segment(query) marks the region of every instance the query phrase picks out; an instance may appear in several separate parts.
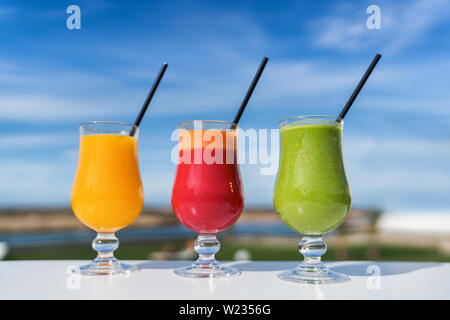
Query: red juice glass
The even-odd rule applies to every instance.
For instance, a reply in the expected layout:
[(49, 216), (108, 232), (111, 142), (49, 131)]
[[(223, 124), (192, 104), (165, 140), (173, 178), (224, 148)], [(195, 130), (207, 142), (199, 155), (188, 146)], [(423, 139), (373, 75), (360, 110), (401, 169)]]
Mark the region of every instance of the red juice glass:
[(237, 156), (237, 125), (233, 126), (231, 122), (207, 120), (195, 120), (179, 123), (179, 156), (177, 170), (172, 195), (172, 207), (179, 221), (188, 228), (199, 234), (194, 244), (194, 249), (199, 255), (198, 259), (190, 266), (174, 270), (177, 275), (193, 278), (206, 278), (229, 277), (240, 273), (237, 269), (226, 267), (218, 264), (214, 255), (221, 249), (216, 234), (226, 229), (235, 223), (241, 214), (244, 204), (244, 198)]

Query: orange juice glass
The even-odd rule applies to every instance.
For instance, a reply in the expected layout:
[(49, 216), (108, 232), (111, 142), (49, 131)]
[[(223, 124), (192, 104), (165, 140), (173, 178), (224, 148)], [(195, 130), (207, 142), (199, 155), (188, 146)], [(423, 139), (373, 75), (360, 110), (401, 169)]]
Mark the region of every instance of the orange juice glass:
[(92, 248), (98, 252), (97, 258), (87, 265), (80, 267), (79, 273), (87, 275), (104, 275), (130, 273), (138, 270), (138, 267), (122, 263), (115, 258), (113, 252), (118, 248), (119, 242), (115, 235), (116, 231), (126, 227), (136, 219), (143, 207), (143, 189), (139, 171), (137, 147), (138, 139), (138, 128), (132, 124), (117, 122), (96, 122), (87, 122), (80, 125), (80, 147), (78, 165), (71, 196), (71, 203), (74, 214), (83, 224), (97, 232), (97, 236), (92, 243)]

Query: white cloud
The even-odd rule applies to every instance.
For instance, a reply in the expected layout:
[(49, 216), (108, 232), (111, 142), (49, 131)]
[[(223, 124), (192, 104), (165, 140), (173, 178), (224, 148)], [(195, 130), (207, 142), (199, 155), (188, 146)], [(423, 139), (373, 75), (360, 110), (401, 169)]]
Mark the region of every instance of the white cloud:
[[(136, 88), (128, 86), (123, 79), (110, 77), (98, 72), (85, 71), (75, 68), (66, 68), (58, 71), (50, 70), (48, 66), (36, 66), (25, 68), (7, 60), (0, 60), (0, 120), (13, 120), (21, 122), (50, 122), (74, 120), (79, 121), (105, 119), (105, 116), (111, 118), (117, 116), (136, 114), (142, 102), (145, 98), (146, 92), (143, 92), (141, 97), (136, 94)], [(135, 109), (129, 108), (129, 104), (136, 105)]]
[(446, 157), (450, 158), (450, 140), (434, 140), (411, 136), (403, 137), (395, 137), (389, 138), (385, 137), (371, 136), (362, 134), (360, 135), (351, 135), (345, 136), (344, 140), (346, 151), (356, 155), (371, 153), (381, 155), (384, 157), (396, 155), (398, 156), (409, 157), (413, 155), (421, 157), (423, 156), (430, 157)]
[(71, 145), (77, 141), (77, 135), (71, 134), (64, 134), (57, 132), (53, 133), (43, 134), (6, 134), (0, 135), (0, 150), (5, 149), (20, 149), (39, 148), (49, 146), (54, 146)]
[(68, 98), (38, 94), (20, 94), (0, 97), (0, 120), (14, 120), (22, 122), (45, 122), (67, 121), (73, 120), (77, 121), (98, 120), (109, 120), (104, 117), (112, 118), (116, 116), (134, 114), (138, 107), (134, 110), (128, 108), (128, 102), (115, 100), (110, 97), (102, 99), (101, 97), (66, 97)]
[(350, 6), (342, 13), (342, 7), (337, 8), (328, 16), (319, 18), (311, 23), (311, 29), (316, 30), (314, 37), (316, 46), (321, 47), (333, 48), (341, 50), (351, 50), (364, 48), (375, 45), (383, 48), (383, 52), (388, 53), (394, 53), (401, 49), (414, 44), (420, 43), (421, 39), (427, 38), (425, 34), (441, 23), (446, 21), (450, 16), (450, 3), (445, 0), (437, 0), (433, 1), (421, 0), (405, 1), (393, 3), (384, 3), (379, 5), (381, 10), (381, 30), (369, 30), (366, 26), (366, 19), (370, 16), (367, 14), (363, 15), (366, 8), (360, 5), (356, 6)]
[(0, 160), (0, 205), (25, 205), (34, 204), (38, 205), (57, 204), (64, 204), (70, 202), (70, 193), (73, 177), (75, 172), (75, 168), (71, 163), (56, 161), (36, 161), (21, 159), (14, 159)]
[(361, 21), (357, 22), (348, 22), (346, 19), (330, 17), (320, 19), (320, 22), (315, 22), (319, 25), (324, 25), (322, 32), (318, 36), (315, 45), (322, 47), (335, 47), (343, 49), (352, 49), (363, 45), (363, 38), (366, 33), (366, 29), (365, 24), (361, 23)]
[(344, 91), (349, 87), (353, 86), (360, 76), (361, 72), (361, 68), (356, 65), (338, 65), (322, 60), (303, 60), (300, 61), (271, 62), (266, 73), (261, 83), (265, 90), (261, 90), (260, 95), (265, 98), (297, 98), (302, 96), (321, 95), (339, 90)]
[(425, 139), (411, 136), (394, 138), (362, 135), (350, 135), (344, 137), (344, 155), (348, 176), (351, 183), (355, 202), (359, 205), (378, 205), (389, 209), (396, 208), (410, 208), (431, 206), (442, 207), (448, 207), (450, 203), (447, 196), (450, 191), (450, 181), (448, 174), (450, 167), (450, 141)]
[[(270, 108), (281, 103), (286, 111), (295, 108), (297, 114), (301, 106), (310, 103), (321, 106), (320, 113), (336, 110), (345, 102), (358, 82), (370, 61), (363, 62), (359, 61), (348, 63), (337, 64), (325, 59), (277, 62), (273, 62), (266, 68), (268, 73), (264, 74), (256, 94), (252, 99), (253, 103)], [(382, 59), (370, 78), (357, 100), (358, 108), (369, 108), (370, 112), (387, 111), (402, 111), (409, 112), (404, 116), (413, 114), (420, 115), (424, 114), (442, 117), (450, 115), (450, 92), (447, 88), (447, 75), (450, 70), (450, 59), (434, 59), (425, 64), (415, 61), (394, 62)]]
[(450, 116), (450, 97), (443, 96), (427, 97), (422, 97), (418, 98), (413, 96), (391, 97), (382, 98), (376, 95), (365, 98), (364, 107), (367, 107), (378, 110), (404, 111), (406, 117), (413, 114), (422, 114), (437, 117), (436, 120), (444, 120), (445, 118)]
[[(138, 90), (125, 84), (120, 91), (117, 83), (112, 82), (110, 90), (106, 89), (109, 84), (103, 83), (101, 92), (83, 92), (102, 82), (103, 77), (87, 74), (76, 80), (78, 86), (87, 88), (70, 90), (75, 85), (69, 84), (53, 84), (59, 90), (57, 95), (46, 86), (40, 90), (38, 78), (33, 77), (26, 80), (18, 73), (16, 77), (28, 82), (28, 92), (6, 93), (0, 98), (0, 119), (30, 122), (49, 122), (75, 120), (79, 121), (129, 116), (134, 117), (146, 95), (146, 89)], [(327, 60), (316, 59), (297, 61), (270, 61), (251, 102), (260, 106), (272, 107), (281, 101), (286, 109), (297, 108), (308, 99), (329, 108), (339, 108), (336, 104), (343, 103), (353, 89), (364, 71), (365, 66), (360, 63), (335, 64)], [(450, 95), (446, 92), (445, 70), (450, 70), (450, 61), (440, 59), (436, 59), (425, 65), (409, 62), (385, 65), (383, 60), (366, 85), (376, 93), (366, 97), (363, 107), (390, 110), (406, 110), (410, 112), (443, 115), (450, 113)], [(232, 71), (227, 72), (223, 71), (211, 79), (206, 75), (193, 77), (188, 72), (184, 73), (175, 72), (176, 84), (164, 85), (153, 100), (152, 114), (156, 116), (169, 115), (202, 114), (231, 109), (238, 106), (260, 61), (252, 61)], [(172, 81), (171, 74), (165, 80)]]
[(115, 87), (122, 85), (120, 79), (109, 77), (103, 74), (85, 70), (75, 67), (57, 70), (47, 65), (40, 66), (35, 64), (25, 67), (16, 63), (4, 59), (0, 61), (0, 83), (2, 86), (1, 91), (6, 92), (19, 92), (25, 88), (29, 91), (33, 91), (38, 92), (44, 90), (50, 90), (54, 91), (55, 89), (64, 90), (68, 92), (75, 90), (91, 90), (94, 86), (97, 90)]

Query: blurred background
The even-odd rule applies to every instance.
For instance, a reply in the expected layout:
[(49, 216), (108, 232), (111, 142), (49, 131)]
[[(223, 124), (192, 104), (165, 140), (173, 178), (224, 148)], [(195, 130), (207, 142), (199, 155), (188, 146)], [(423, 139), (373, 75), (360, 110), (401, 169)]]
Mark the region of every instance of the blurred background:
[[(177, 145), (170, 137), (180, 120), (213, 119), (231, 121), (263, 56), (271, 58), (240, 123), (241, 129), (278, 128), (278, 120), (289, 116), (307, 114), (338, 115), (375, 53), (380, 52), (383, 57), (346, 118), (343, 142), (345, 163), (353, 194), (353, 209), (345, 224), (325, 237), (329, 248), (324, 259), (423, 261), (450, 261), (450, 92), (448, 88), (450, 69), (450, 3), (444, 0), (382, 1), (142, 1), (53, 1), (5, 0), (0, 2), (0, 215), (0, 259), (90, 259), (96, 255), (89, 245), (95, 235), (75, 219), (70, 207), (70, 194), (78, 157), (78, 123), (91, 120), (103, 120), (133, 122), (163, 61), (170, 63), (167, 72), (140, 127), (139, 158), (145, 193), (145, 208), (137, 220), (128, 228), (117, 233), (122, 244), (115, 254), (121, 259), (193, 259), (192, 241), (196, 236), (177, 221), (170, 207), (171, 190), (176, 167), (171, 160), (171, 151)], [(260, 175), (260, 164), (245, 164), (241, 169), (247, 205), (238, 223), (220, 235), (222, 246), (217, 258), (224, 260), (301, 260), (296, 247), (300, 237), (279, 222), (271, 204), (275, 175)], [(80, 7), (81, 29), (68, 29), (66, 8), (73, 4)], [(369, 29), (367, 7), (374, 4), (380, 7), (381, 29)]]

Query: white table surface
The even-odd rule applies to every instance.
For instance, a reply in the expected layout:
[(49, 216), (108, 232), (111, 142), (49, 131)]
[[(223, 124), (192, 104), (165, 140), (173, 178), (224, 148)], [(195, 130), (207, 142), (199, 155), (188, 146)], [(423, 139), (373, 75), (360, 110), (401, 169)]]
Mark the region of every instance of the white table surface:
[[(337, 271), (348, 274), (351, 278), (351, 282), (329, 285), (305, 285), (279, 280), (275, 275), (280, 271), (296, 267), (296, 262), (250, 262), (242, 261), (225, 263), (239, 268), (242, 272), (240, 276), (228, 279), (189, 279), (181, 278), (173, 274), (173, 268), (187, 265), (191, 262), (181, 261), (127, 261), (131, 263), (140, 264), (142, 268), (140, 272), (127, 276), (83, 276), (68, 274), (68, 268), (72, 265), (83, 264), (87, 261), (1, 261), (0, 266), (0, 299), (168, 299), (172, 300), (185, 299), (207, 299), (232, 300), (249, 299), (253, 300), (268, 299), (430, 299), (450, 299), (450, 263), (392, 262), (345, 261), (329, 263)], [(381, 272), (380, 278), (373, 274), (373, 269)]]

